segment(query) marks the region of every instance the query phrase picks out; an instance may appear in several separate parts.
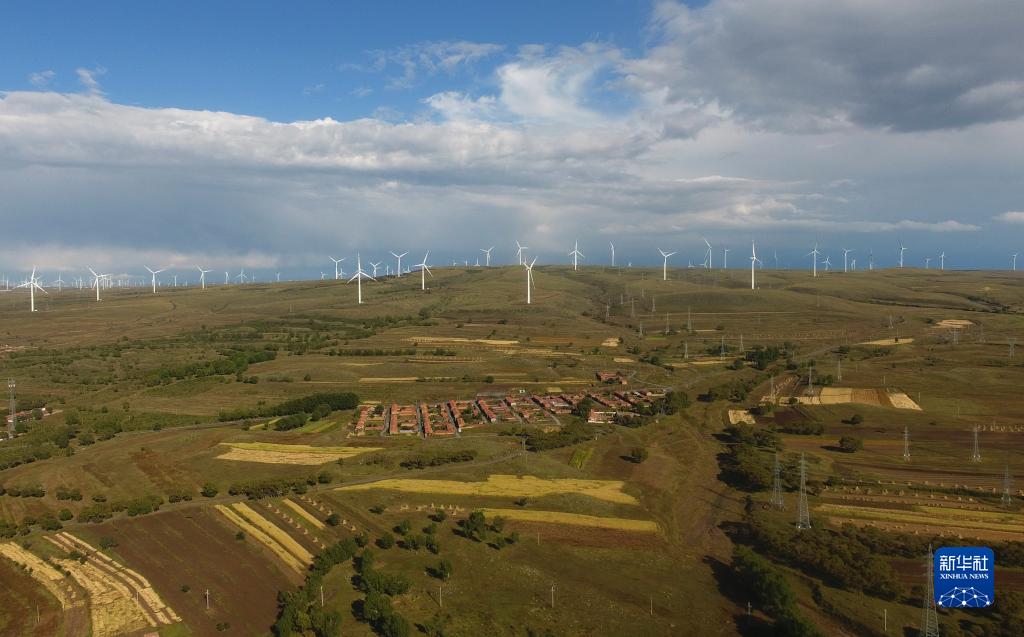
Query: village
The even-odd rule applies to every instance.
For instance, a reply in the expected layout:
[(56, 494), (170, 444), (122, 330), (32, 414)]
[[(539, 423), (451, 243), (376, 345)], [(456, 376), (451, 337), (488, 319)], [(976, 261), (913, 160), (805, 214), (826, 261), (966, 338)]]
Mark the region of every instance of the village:
[[(561, 426), (559, 416), (573, 414), (579, 406), (589, 404), (586, 415), (587, 422), (596, 424), (613, 422), (618, 415), (637, 416), (640, 407), (651, 404), (666, 394), (660, 389), (625, 389), (628, 379), (620, 373), (598, 371), (595, 376), (604, 386), (571, 393), (530, 394), (523, 390), (480, 392), (471, 399), (454, 399), (437, 403), (397, 404), (365, 403), (359, 407), (354, 435), (417, 435), (425, 437), (458, 435), (465, 430), (488, 425), (513, 424), (544, 426)], [(615, 389), (609, 389), (608, 385), (620, 385)]]

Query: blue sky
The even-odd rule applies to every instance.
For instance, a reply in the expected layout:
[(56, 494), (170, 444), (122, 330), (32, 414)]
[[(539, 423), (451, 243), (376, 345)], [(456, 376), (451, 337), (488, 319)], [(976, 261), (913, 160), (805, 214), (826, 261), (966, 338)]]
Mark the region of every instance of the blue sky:
[[(490, 86), (490, 72), (522, 44), (605, 42), (632, 49), (641, 45), (650, 4), (639, 0), (527, 2), (340, 2), (26, 3), (6, 8), (0, 26), (1, 90), (31, 90), (30, 75), (46, 69), (55, 72), (51, 87), (61, 91), (78, 91), (77, 67), (107, 69), (101, 79), (106, 95), (120, 103), (229, 111), (285, 121), (330, 117), (340, 120), (371, 116), (381, 106), (411, 115), (423, 109), (420, 98), (456, 86), (476, 91)], [(380, 51), (392, 51), (416, 42), (467, 41), (493, 43), (505, 48), (481, 59), (466, 75), (421, 72), (403, 89), (389, 87), (404, 71), (394, 60), (381, 70), (373, 70)]]
[(1015, 0), (988, 0), (982, 12), (959, 0), (836, 0), (718, 0), (690, 5), (671, 0), (602, 2), (130, 3), (19, 3), (0, 8), (0, 220), (7, 239), (1, 269), (130, 270), (149, 264), (320, 271), (329, 256), (429, 250), (439, 262), (475, 260), (478, 248), (496, 244), (495, 262), (510, 262), (517, 237), (547, 263), (564, 263), (575, 239), (595, 263), (613, 239), (623, 260), (659, 263), (657, 248), (680, 251), (680, 264), (702, 260), (704, 238), (735, 255), (753, 240), (794, 267), (816, 241), (835, 264), (844, 247), (892, 266), (902, 239), (915, 266), (945, 250), (950, 267), (1005, 267), (1024, 241), (1024, 68), (1018, 59), (1024, 16)]

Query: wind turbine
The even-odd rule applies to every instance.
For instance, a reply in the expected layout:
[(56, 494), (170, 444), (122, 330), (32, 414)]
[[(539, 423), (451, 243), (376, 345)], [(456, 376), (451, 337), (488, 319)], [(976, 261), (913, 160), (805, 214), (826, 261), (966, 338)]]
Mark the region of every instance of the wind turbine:
[(842, 250), (844, 254), (844, 273), (848, 272), (847, 263), (847, 258), (849, 253), (853, 251), (854, 250), (846, 249), (842, 249)]
[(358, 291), (357, 296), (357, 303), (362, 305), (361, 286), (361, 282), (363, 278), (368, 278), (375, 281), (374, 277), (367, 274), (361, 269), (361, 258), (357, 252), (357, 271), (353, 277), (349, 279), (349, 283), (353, 280), (357, 280), (357, 287)]
[(332, 257), (328, 257), (334, 262), (335, 268), (335, 280), (338, 280), (343, 274), (339, 269), (340, 265), (346, 258), (336, 259)]
[(728, 248), (724, 248), (723, 251), (724, 256), (723, 261), (723, 270), (727, 270), (727, 262), (728, 252), (731, 250)]
[(91, 267), (88, 268), (94, 279), (93, 287), (95, 287), (96, 295), (96, 301), (100, 301), (100, 291), (101, 285), (104, 279), (108, 279), (110, 275), (108, 274), (97, 274)]
[(830, 271), (830, 259), (827, 255), (826, 258), (823, 263), (825, 267), (826, 272)]
[(872, 249), (869, 253), (869, 271), (873, 271), (874, 262), (873, 257), (873, 251)]
[(152, 293), (156, 294), (156, 284), (155, 280), (156, 274), (160, 273), (166, 270), (166, 268), (155, 270), (152, 269), (147, 266), (144, 266), (151, 274)]
[(904, 253), (906, 249), (900, 240), (900, 246), (899, 267), (901, 270), (904, 266)]
[(667, 281), (667, 258), (677, 253), (675, 251), (667, 253), (659, 248), (659, 251), (663, 257), (663, 281)]
[(819, 245), (815, 244), (814, 249), (809, 253), (805, 256), (813, 256), (813, 276), (816, 277), (817, 275), (817, 270), (818, 256), (821, 254), (818, 250), (818, 246)]
[(706, 269), (710, 269), (712, 264), (712, 247), (706, 238), (702, 238), (708, 248), (705, 254), (705, 261), (703, 265)]
[(1016, 271), (1016, 262), (1018, 254), (1019, 253), (1013, 253), (1012, 258), (1012, 271)]
[(414, 268), (415, 267), (419, 267), (421, 272), (421, 290), (425, 291), (427, 289), (425, 285), (425, 278), (428, 273), (432, 277), (433, 277), (432, 273), (429, 268), (427, 264), (427, 259), (429, 255), (429, 251), (427, 251), (424, 256), (423, 261), (419, 264), (415, 264)]
[(531, 290), (534, 285), (533, 274), (532, 274), (534, 265), (537, 260), (536, 256), (533, 261), (528, 265), (524, 262), (522, 265), (526, 268), (527, 274), (527, 304), (531, 304), (532, 302)]
[(614, 268), (615, 266), (615, 248), (613, 243), (609, 241), (609, 245), (611, 250), (611, 267)]
[(196, 267), (200, 274), (200, 279), (201, 289), (205, 289), (205, 274), (213, 270), (204, 270), (197, 265)]
[(495, 246), (491, 246), (490, 248), (486, 249), (480, 249), (481, 252), (485, 253), (485, 263), (486, 267), (490, 267), (491, 252)]
[(397, 272), (396, 276), (400, 278), (402, 274), (401, 263), (401, 259), (408, 254), (408, 252), (404, 252), (400, 254), (396, 254), (394, 251), (390, 252), (393, 256), (397, 258)]
[(944, 261), (945, 255), (944, 250), (940, 255), (940, 271), (944, 271)]
[(578, 239), (574, 246), (574, 250), (568, 253), (573, 259), (574, 271), (578, 271), (578, 258), (582, 257), (585, 258), (585, 255), (578, 250)]
[(751, 262), (751, 290), (755, 289), (755, 264), (761, 262), (756, 255), (756, 251), (754, 241), (752, 241), (752, 254), (750, 258)]
[(925, 260), (926, 268), (924, 269), (930, 269), (930, 262), (932, 258), (930, 257), (926, 257)]
[(240, 284), (241, 283), (245, 283), (248, 278), (245, 274), (243, 269), (241, 269), (239, 274), (235, 278), (239, 279)]
[[(59, 272), (58, 277), (54, 282), (54, 283), (58, 288), (58, 292), (62, 292), (62, 286), (64, 282)], [(1016, 257), (1016, 255), (1013, 256)]]
[(521, 266), (525, 264), (523, 257), (523, 252), (529, 248), (526, 246), (522, 246), (516, 239), (517, 251), (517, 258)]
[(34, 291), (37, 289), (47, 294), (49, 293), (39, 284), (36, 275), (36, 269), (34, 266), (29, 279), (17, 287), (27, 287), (30, 292), (30, 312), (36, 312), (34, 301)]
[(378, 269), (381, 264), (381, 262), (370, 262), (370, 264), (373, 269), (373, 277), (376, 277)]

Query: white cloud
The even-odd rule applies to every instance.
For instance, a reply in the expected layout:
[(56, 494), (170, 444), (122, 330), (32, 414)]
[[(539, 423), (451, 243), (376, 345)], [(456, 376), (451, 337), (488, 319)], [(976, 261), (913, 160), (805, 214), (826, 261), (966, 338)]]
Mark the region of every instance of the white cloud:
[(502, 45), (465, 41), (429, 41), (404, 46), (393, 49), (368, 51), (373, 61), (368, 65), (348, 63), (338, 67), (343, 71), (351, 70), (377, 73), (386, 72), (395, 66), (401, 70), (401, 75), (394, 75), (389, 78), (389, 88), (411, 88), (424, 74), (430, 76), (440, 73), (453, 74), (463, 69), (471, 67), (483, 59), (496, 54), (503, 50)]
[(311, 85), (305, 86), (303, 89), (303, 95), (311, 95), (321, 93), (326, 87), (326, 83), (318, 83)]
[(1008, 223), (1024, 223), (1024, 212), (1020, 211), (1006, 211), (994, 217), (997, 220)]
[(31, 73), (28, 78), (31, 85), (37, 88), (43, 88), (49, 85), (49, 84), (55, 76), (55, 72), (52, 70), (45, 70), (39, 72)]
[(97, 67), (92, 69), (81, 68), (77, 68), (76, 71), (79, 81), (83, 86), (88, 94), (96, 96), (104, 94), (97, 78), (103, 75), (108, 71), (102, 67)]

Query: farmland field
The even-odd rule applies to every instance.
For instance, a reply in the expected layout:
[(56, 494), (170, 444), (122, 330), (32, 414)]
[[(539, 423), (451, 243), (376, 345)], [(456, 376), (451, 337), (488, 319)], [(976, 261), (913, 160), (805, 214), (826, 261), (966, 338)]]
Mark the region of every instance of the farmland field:
[[(732, 272), (674, 271), (662, 282), (659, 270), (537, 267), (534, 304), (521, 302), (521, 273), (513, 268), (438, 268), (428, 293), (414, 280), (387, 278), (364, 286), (364, 305), (354, 305), (351, 288), (331, 281), (167, 289), (156, 295), (113, 289), (100, 305), (73, 290), (49, 296), (30, 320), (15, 295), (0, 297), (0, 376), (16, 378), (25, 412), (18, 437), (0, 442), (0, 576), (14, 591), (0, 592), (0, 633), (79, 636), (158, 629), (184, 635), (268, 635), (279, 613), (278, 593), (297, 591), (316, 556), (342, 541), (366, 544), (323, 576), (323, 608), (340, 616), (343, 635), (372, 635), (376, 629), (362, 617), (361, 556), (370, 548), (375, 570), (407, 579), (408, 591), (390, 596), (395, 610), (415, 624), (444, 619), (451, 635), (470, 635), (752, 635), (771, 618), (746, 615), (747, 591), (733, 561), (735, 546), (753, 546), (791, 584), (800, 613), (828, 634), (870, 635), (883, 611), (906, 632), (916, 629), (922, 553), (929, 543), (987, 542), (1011, 559), (1024, 539), (1020, 484), (1024, 476), (1024, 401), (1018, 399), (1024, 358), (1009, 356), (1008, 339), (1024, 336), (1024, 292), (1016, 278), (998, 273), (882, 271), (810, 277), (801, 272), (764, 270), (753, 293)], [(813, 545), (843, 556), (869, 544), (887, 564), (915, 568), (891, 574), (892, 596), (872, 594), (836, 562), (810, 563), (813, 550), (782, 552), (772, 542), (793, 532), (801, 456), (805, 464)], [(942, 623), (969, 622), (987, 631), (996, 620), (943, 610)], [(786, 509), (776, 511), (770, 500), (776, 451)], [(1024, 590), (1023, 564), (1005, 564), (1009, 592)], [(140, 601), (114, 593), (135, 572)], [(10, 610), (39, 606), (40, 629)], [(71, 571), (22, 570), (18, 563), (48, 564)], [(442, 559), (453, 569), (447, 579), (436, 573)], [(976, 426), (980, 457), (971, 457)]]

